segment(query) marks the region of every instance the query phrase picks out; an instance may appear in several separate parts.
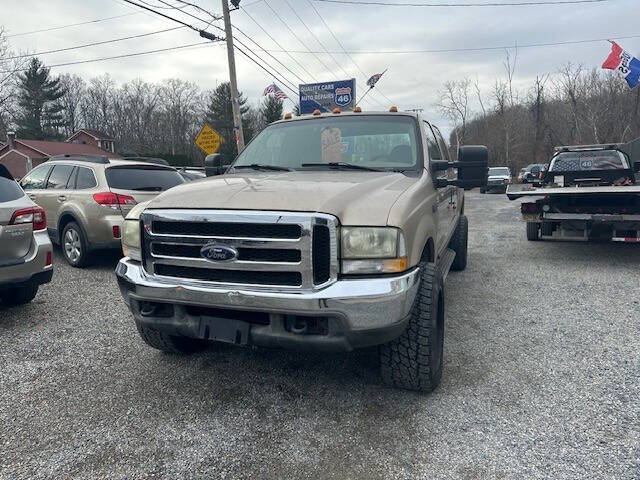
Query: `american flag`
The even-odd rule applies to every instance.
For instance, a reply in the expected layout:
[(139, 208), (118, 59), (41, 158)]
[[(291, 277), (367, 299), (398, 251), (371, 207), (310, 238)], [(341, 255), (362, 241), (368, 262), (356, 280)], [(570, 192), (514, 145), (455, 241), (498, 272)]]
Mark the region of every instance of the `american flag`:
[(384, 72), (376, 74), (375, 74), (370, 77), (367, 81), (366, 83), (369, 87), (373, 88), (378, 81), (384, 73)]
[(272, 84), (266, 87), (264, 91), (263, 96), (265, 96), (269, 94), (274, 94), (274, 95), (277, 99), (282, 100), (288, 98), (288, 96), (274, 83), (272, 83)]

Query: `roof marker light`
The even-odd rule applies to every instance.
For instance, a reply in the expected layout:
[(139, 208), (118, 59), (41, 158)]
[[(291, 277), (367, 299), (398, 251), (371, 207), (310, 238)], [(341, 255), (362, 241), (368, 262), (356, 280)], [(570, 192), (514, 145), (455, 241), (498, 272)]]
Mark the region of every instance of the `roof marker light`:
[(290, 112), (286, 112), (283, 119), (288, 120), (292, 118), (292, 113)]
[(396, 105), (392, 105), (389, 110), (389, 112), (398, 112), (398, 109)]
[(359, 105), (355, 107), (353, 111), (355, 113), (361, 113), (362, 111), (361, 107)]
[(321, 112), (319, 109), (315, 109), (312, 113), (313, 114), (311, 115), (318, 116), (322, 113)]
[(334, 108), (332, 113), (337, 114), (341, 113), (341, 112), (340, 108), (336, 107)]

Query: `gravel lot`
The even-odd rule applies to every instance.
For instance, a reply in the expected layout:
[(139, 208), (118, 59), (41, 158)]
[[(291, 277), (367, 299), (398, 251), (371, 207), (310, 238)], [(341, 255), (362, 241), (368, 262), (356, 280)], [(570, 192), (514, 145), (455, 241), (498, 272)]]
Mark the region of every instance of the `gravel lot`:
[(471, 227), (469, 268), (463, 272), (451, 272), (446, 283), (447, 317), (444, 380), (436, 392), (424, 395), (382, 387), (377, 370), (375, 349), (342, 355), (321, 355), (215, 346), (203, 353), (184, 358), (161, 354), (142, 343), (118, 291), (113, 272), (118, 256), (106, 255), (93, 267), (80, 271), (67, 266), (58, 251), (54, 279), (29, 306), (12, 309), (0, 307), (0, 478), (337, 478), (429, 478), (476, 479), (497, 478), (640, 478), (640, 307), (638, 293), (639, 247), (630, 245), (527, 242), (517, 203), (508, 202), (504, 195), (469, 194), (466, 202)]

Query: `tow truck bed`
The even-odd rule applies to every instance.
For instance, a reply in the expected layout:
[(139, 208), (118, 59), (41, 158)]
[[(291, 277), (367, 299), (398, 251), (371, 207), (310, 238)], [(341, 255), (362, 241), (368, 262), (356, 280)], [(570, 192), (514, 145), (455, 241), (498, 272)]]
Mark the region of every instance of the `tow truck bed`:
[(589, 195), (587, 194), (619, 195), (640, 194), (640, 185), (610, 186), (586, 186), (582, 187), (578, 186), (564, 187), (530, 187), (523, 190), (522, 185), (510, 185), (507, 190), (507, 197), (511, 200), (515, 200), (522, 197), (544, 196), (551, 195)]

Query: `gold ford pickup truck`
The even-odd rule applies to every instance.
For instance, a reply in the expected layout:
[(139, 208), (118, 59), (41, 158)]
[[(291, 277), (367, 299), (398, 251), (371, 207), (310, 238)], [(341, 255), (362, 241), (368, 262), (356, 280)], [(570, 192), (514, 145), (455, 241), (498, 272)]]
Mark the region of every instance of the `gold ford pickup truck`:
[(266, 127), (227, 168), (218, 154), (206, 160), (207, 174), (225, 173), (175, 187), (130, 211), (123, 229), (124, 257), (115, 269), (121, 291), (143, 340), (154, 348), (173, 353), (188, 353), (204, 347), (209, 341), (306, 350), (344, 351), (379, 345), (382, 378), (388, 385), (429, 392), (437, 386), (442, 375), (444, 326), (444, 280), (450, 268), (463, 271), (467, 262), (467, 219), (464, 214), (464, 189), (487, 185), (487, 147), (460, 146), (457, 162), (450, 161), (447, 146), (439, 130), (417, 114), (395, 112), (359, 112), (318, 114), (281, 120)]

